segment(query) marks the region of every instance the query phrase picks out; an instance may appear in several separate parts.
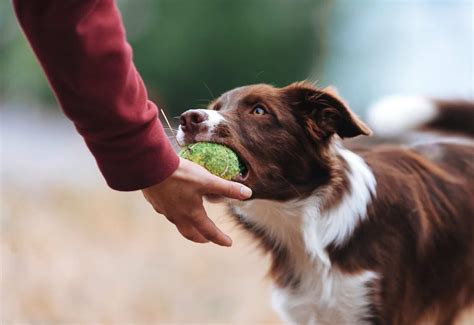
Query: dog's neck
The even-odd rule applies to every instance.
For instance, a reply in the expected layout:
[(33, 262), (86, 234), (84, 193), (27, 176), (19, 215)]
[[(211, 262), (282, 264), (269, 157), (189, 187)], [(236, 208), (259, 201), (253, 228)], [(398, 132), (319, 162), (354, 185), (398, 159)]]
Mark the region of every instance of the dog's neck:
[(282, 202), (258, 199), (242, 202), (232, 202), (231, 207), (232, 211), (242, 225), (259, 240), (264, 249), (272, 255), (272, 265), (269, 272), (279, 287), (298, 286), (302, 280), (302, 274), (309, 267), (328, 271), (331, 267), (331, 262), (326, 250), (329, 245), (341, 246), (349, 239), (357, 225), (366, 217), (367, 207), (375, 193), (376, 180), (373, 174), (365, 162), (357, 155), (339, 145), (334, 146), (335, 157), (338, 161), (336, 170), (329, 184), (321, 188), (315, 189), (312, 195), (305, 199)]

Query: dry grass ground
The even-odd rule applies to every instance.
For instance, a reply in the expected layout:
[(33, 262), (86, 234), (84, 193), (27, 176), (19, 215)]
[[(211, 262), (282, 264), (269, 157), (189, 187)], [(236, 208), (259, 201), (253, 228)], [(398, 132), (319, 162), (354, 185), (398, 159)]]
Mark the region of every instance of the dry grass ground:
[(269, 283), (264, 278), (267, 262), (243, 232), (235, 227), (229, 217), (225, 216), (223, 207), (214, 205), (208, 208), (211, 216), (235, 239), (233, 248), (222, 248), (211, 244), (201, 245), (185, 241), (165, 218), (154, 213), (139, 194), (119, 193), (102, 188), (88, 189), (49, 186), (31, 195), (25, 187), (4, 183), (2, 199), (1, 242), (2, 270), (1, 284), (2, 288), (1, 321), (6, 324), (17, 323), (157, 323), (248, 323), (279, 322), (269, 306)]
[(99, 173), (92, 156), (70, 123), (55, 111), (13, 106), (0, 103), (2, 109), (0, 122), (1, 234), (0, 244), (1, 262), (0, 324), (42, 323), (46, 324), (67, 323), (95, 324), (100, 323), (116, 324), (201, 323), (243, 323), (278, 322), (269, 305), (269, 284), (264, 277), (268, 263), (243, 232), (237, 229), (220, 206), (209, 206), (210, 216), (234, 238), (233, 248), (222, 248), (211, 244), (201, 245), (187, 242), (164, 217), (156, 214), (139, 193), (120, 193), (108, 189)]
[[(255, 245), (225, 214), (222, 206), (208, 206), (209, 215), (235, 240), (233, 248), (222, 248), (211, 244), (199, 245), (184, 240), (170, 223), (151, 209), (139, 193), (119, 193), (108, 189), (101, 179), (92, 157), (71, 125), (63, 117), (36, 112), (30, 108), (23, 110), (14, 107), (2, 113), (0, 121), (1, 140), (0, 153), (1, 200), (0, 205), (0, 239), (1, 269), (0, 324), (38, 323), (43, 324), (125, 324), (231, 323), (236, 324), (279, 323), (270, 307), (269, 282), (264, 279), (268, 261), (256, 250)], [(456, 324), (474, 324), (474, 309)]]

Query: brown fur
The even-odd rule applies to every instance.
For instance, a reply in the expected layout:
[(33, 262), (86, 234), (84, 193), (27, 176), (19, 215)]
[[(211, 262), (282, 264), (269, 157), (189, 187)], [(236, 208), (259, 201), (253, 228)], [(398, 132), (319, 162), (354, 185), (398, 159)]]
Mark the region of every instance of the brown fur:
[(367, 220), (360, 225), (345, 246), (341, 248), (330, 247), (329, 251), (332, 261), (345, 271), (352, 272), (363, 269), (371, 269), (383, 275), (381, 286), (378, 290), (380, 303), (375, 308), (376, 314), (381, 323), (394, 324), (415, 324), (423, 317), (433, 312), (438, 315), (437, 324), (451, 324), (456, 314), (474, 301), (474, 219), (472, 198), (474, 198), (474, 169), (471, 164), (474, 159), (474, 150), (461, 145), (445, 144), (446, 158), (439, 161), (429, 161), (419, 153), (427, 149), (420, 147), (409, 150), (397, 148), (379, 148), (363, 153), (362, 156), (373, 170), (378, 181), (376, 201), (370, 206)]
[[(369, 129), (350, 111), (342, 101), (322, 90), (318, 90), (307, 83), (296, 83), (284, 88), (279, 89), (266, 85), (259, 85), (237, 88), (225, 94), (211, 104), (209, 108), (219, 110), (227, 122), (219, 126), (212, 140), (233, 148), (248, 167), (250, 175), (247, 180), (237, 179), (252, 188), (254, 194), (253, 198), (264, 198), (278, 200), (286, 200), (305, 197), (311, 194), (315, 188), (325, 185), (332, 179), (340, 177), (340, 168), (337, 163), (338, 159), (328, 151), (334, 134), (338, 132), (341, 137), (370, 133)], [(268, 114), (256, 117), (250, 113), (253, 107), (260, 105), (268, 109)], [(318, 110), (311, 109), (315, 105), (319, 106)]]
[(433, 129), (445, 132), (457, 134), (462, 134), (474, 137), (474, 102), (470, 102), (465, 100), (452, 101), (442, 100), (436, 100), (435, 102), (439, 112), (437, 117), (422, 127), (427, 130), (431, 130)]
[[(371, 167), (377, 181), (376, 196), (368, 208), (368, 215), (342, 247), (331, 245), (327, 248), (332, 265), (349, 274), (371, 269), (380, 275), (381, 281), (375, 284), (371, 296), (373, 316), (370, 321), (377, 324), (415, 324), (429, 319), (435, 324), (451, 324), (462, 310), (474, 302), (474, 145), (449, 143), (436, 143), (407, 147), (377, 145), (372, 142), (352, 149)], [(211, 104), (209, 108), (219, 110), (227, 121), (215, 131), (212, 141), (227, 145), (236, 151), (249, 169), (248, 175), (235, 179), (253, 188), (255, 198), (285, 201), (307, 197), (317, 189), (323, 189), (327, 209), (338, 204), (348, 189), (345, 162), (331, 149), (334, 141), (340, 138), (371, 134), (370, 130), (355, 116), (333, 90), (318, 89), (307, 83), (298, 83), (282, 88), (276, 88), (266, 85), (256, 85), (238, 88), (223, 95)], [(279, 287), (297, 287), (300, 281), (294, 271), (293, 253), (267, 232), (242, 218), (233, 210), (235, 217), (260, 243), (272, 257), (270, 274)], [(451, 131), (457, 128), (448, 122), (458, 121), (455, 117), (425, 125)], [(259, 104), (269, 113), (257, 116), (251, 110)], [(446, 108), (443, 116), (456, 116), (454, 112)], [(463, 133), (470, 133), (469, 125), (461, 124)], [(464, 112), (461, 104), (454, 109)]]

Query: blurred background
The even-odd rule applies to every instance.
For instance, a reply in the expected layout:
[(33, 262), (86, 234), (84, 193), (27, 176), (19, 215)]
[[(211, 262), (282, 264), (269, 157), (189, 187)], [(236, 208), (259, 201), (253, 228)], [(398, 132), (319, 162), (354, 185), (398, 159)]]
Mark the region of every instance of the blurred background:
[[(269, 305), (270, 286), (265, 277), (267, 260), (218, 205), (207, 205), (210, 216), (234, 238), (234, 246), (230, 249), (187, 243), (162, 216), (156, 215), (138, 193), (118, 193), (107, 188), (82, 140), (75, 132), (72, 124), (62, 114), (34, 57), (17, 24), (9, 1), (0, 1), (1, 220), (1, 323), (41, 322), (240, 323), (279, 322)], [(395, 93), (418, 94), (437, 97), (474, 99), (474, 3), (469, 0), (326, 0), (236, 0), (123, 0), (118, 2), (134, 52), (135, 62), (145, 81), (151, 98), (174, 117), (190, 107), (202, 106), (223, 92), (239, 85), (263, 82), (283, 86), (294, 81), (306, 79), (323, 86), (334, 85), (354, 110), (363, 116), (367, 105), (382, 96)]]

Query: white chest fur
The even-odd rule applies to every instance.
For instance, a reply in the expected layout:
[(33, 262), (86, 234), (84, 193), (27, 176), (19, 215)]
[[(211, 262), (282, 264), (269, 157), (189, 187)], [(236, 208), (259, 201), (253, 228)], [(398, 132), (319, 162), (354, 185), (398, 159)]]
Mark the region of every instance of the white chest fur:
[(348, 177), (350, 188), (337, 206), (329, 210), (322, 211), (324, 197), (317, 191), (307, 199), (284, 202), (278, 202), (266, 200), (255, 200), (244, 202), (233, 202), (234, 207), (241, 217), (252, 223), (257, 228), (263, 229), (266, 235), (287, 248), (290, 254), (293, 270), (301, 279), (297, 288), (275, 288), (272, 301), (274, 307), (285, 322), (299, 324), (353, 324), (364, 323), (364, 319), (369, 315), (369, 292), (368, 283), (376, 279), (377, 275), (369, 270), (354, 274), (345, 274), (332, 265), (326, 250), (328, 244), (341, 245), (351, 236), (358, 223), (366, 217), (367, 205), (375, 194), (376, 181), (370, 169), (360, 157), (345, 149), (338, 149), (339, 153), (349, 166)]
[(365, 324), (370, 313), (369, 306), (369, 298), (370, 290), (367, 285), (377, 278), (376, 274), (368, 270), (356, 275), (347, 275), (333, 269), (323, 270), (316, 268), (311, 271), (310, 269), (305, 276), (304, 284), (298, 290), (291, 290), (283, 288), (274, 288), (272, 295), (272, 305), (284, 322), (291, 324), (336, 324), (340, 325), (345, 324), (349, 325), (360, 324)]

